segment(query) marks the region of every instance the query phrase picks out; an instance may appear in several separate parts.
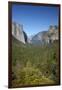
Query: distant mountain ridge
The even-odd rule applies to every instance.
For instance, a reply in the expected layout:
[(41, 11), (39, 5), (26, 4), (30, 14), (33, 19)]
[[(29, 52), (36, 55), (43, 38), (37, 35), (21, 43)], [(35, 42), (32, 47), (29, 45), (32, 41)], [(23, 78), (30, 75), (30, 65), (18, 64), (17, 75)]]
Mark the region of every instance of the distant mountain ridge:
[(47, 44), (51, 43), (55, 40), (58, 40), (59, 38), (58, 33), (59, 35), (58, 28), (57, 26), (50, 26), (48, 30), (49, 31), (44, 31), (40, 32), (33, 36), (29, 39), (26, 33), (23, 29), (23, 25), (21, 25), (17, 23), (13, 22), (12, 25), (12, 36), (18, 40), (19, 41), (25, 44), (27, 43), (36, 44), (36, 45), (39, 44)]
[(50, 26), (48, 30), (49, 31), (44, 31), (40, 32), (34, 36), (33, 36), (31, 40), (32, 44), (46, 44), (51, 43), (55, 40), (58, 40), (58, 36), (59, 32), (58, 31), (58, 27), (56, 26)]

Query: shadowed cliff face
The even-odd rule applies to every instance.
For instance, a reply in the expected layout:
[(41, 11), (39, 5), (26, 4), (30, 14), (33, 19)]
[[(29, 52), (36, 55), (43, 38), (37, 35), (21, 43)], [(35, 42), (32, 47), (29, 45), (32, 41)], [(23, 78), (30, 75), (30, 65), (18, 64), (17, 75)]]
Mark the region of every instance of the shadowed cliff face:
[(23, 30), (25, 41), (26, 42), (28, 42), (28, 39), (27, 35)]
[(25, 44), (27, 41), (27, 36), (25, 32), (23, 30), (23, 26), (16, 23), (12, 23), (12, 35), (18, 40)]

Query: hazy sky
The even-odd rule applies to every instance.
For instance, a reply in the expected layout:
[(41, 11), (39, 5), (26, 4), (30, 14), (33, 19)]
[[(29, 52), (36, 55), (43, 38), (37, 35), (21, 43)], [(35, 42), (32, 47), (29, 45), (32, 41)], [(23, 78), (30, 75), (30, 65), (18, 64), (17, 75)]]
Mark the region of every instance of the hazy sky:
[(25, 5), (13, 4), (12, 9), (12, 21), (16, 22), (17, 23), (24, 25), (23, 26), (24, 31), (26, 32), (28, 36), (38, 33), (38, 32), (48, 30), (49, 26), (52, 25), (58, 25), (59, 13), (59, 7), (44, 6), (39, 6)]

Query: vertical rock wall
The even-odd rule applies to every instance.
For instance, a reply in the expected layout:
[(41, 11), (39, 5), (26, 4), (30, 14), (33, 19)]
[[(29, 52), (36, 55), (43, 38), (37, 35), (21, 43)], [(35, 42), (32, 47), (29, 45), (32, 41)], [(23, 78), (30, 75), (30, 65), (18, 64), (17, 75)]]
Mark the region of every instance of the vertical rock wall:
[(24, 43), (25, 45), (25, 39), (23, 31), (23, 26), (19, 24), (15, 23), (12, 23), (12, 35), (18, 40)]

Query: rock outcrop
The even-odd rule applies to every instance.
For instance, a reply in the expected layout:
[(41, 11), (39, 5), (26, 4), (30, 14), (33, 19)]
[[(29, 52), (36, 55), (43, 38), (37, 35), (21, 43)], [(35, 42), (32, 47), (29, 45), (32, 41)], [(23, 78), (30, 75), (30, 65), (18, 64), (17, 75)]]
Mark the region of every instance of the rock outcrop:
[(13, 37), (14, 37), (18, 40), (25, 44), (26, 43), (28, 39), (26, 38), (28, 38), (27, 35), (23, 30), (23, 25), (18, 24), (14, 22), (12, 24), (12, 33)]

